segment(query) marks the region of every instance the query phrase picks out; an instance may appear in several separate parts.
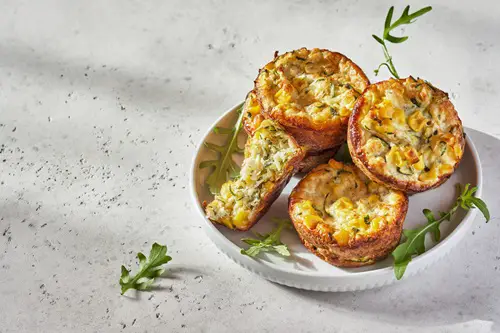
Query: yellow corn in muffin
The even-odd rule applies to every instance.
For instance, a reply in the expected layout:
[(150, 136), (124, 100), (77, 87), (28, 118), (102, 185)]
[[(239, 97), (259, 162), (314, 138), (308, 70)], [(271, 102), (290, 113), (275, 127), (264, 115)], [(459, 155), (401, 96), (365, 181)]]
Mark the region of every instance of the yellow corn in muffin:
[(408, 209), (408, 198), (404, 192), (393, 190), (370, 180), (354, 165), (341, 163), (332, 159), (326, 164), (318, 166), (303, 178), (294, 189), (289, 199), (289, 214), (303, 244), (317, 256), (335, 266), (352, 267), (368, 265), (386, 257), (398, 244), (401, 236), (403, 223)]
[(463, 156), (465, 143), (462, 125), (457, 113), (447, 94), (436, 88), (426, 81), (410, 77), (405, 79), (392, 79), (369, 86), (358, 100), (349, 123), (348, 134), (348, 142), (353, 161), (371, 179), (387, 186), (407, 192), (420, 192), (437, 187), (449, 178), (457, 167)]

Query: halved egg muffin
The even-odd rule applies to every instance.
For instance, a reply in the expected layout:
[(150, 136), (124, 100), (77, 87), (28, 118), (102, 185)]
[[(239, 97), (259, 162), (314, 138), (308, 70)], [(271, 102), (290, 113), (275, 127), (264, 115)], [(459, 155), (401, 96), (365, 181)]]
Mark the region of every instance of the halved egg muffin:
[(317, 256), (335, 266), (350, 267), (369, 265), (387, 256), (398, 244), (401, 236), (403, 223), (408, 209), (408, 196), (403, 192), (391, 189), (370, 180), (354, 165), (341, 163), (332, 159), (326, 164), (318, 166), (303, 178), (294, 189), (289, 198), (289, 214), (303, 244)]
[(259, 71), (259, 75), (255, 81), (255, 94), (265, 117), (278, 121), (307, 151), (316, 152), (332, 148), (345, 142), (348, 120), (357, 99), (368, 85), (369, 81), (363, 71), (353, 62), (342, 54), (321, 49), (311, 49), (302, 48), (278, 56)]
[[(248, 135), (252, 136), (255, 131), (265, 119), (261, 113), (261, 109), (256, 98), (254, 91), (252, 91), (248, 94), (244, 103), (242, 112), (244, 113), (243, 120), (243, 126)], [(320, 164), (325, 163), (335, 155), (341, 145), (332, 148), (320, 151), (307, 152), (304, 158), (300, 163), (298, 167), (298, 172), (302, 173), (306, 173), (315, 167)]]
[(407, 192), (421, 192), (437, 187), (447, 180), (458, 166), (463, 156), (465, 143), (462, 125), (457, 113), (447, 94), (423, 80), (410, 77), (405, 79), (392, 79), (369, 86), (358, 100), (349, 123), (348, 134), (348, 144), (353, 161), (369, 178), (390, 187)]
[(264, 120), (255, 132), (247, 141), (244, 152), (244, 159), (239, 178), (224, 183), (219, 193), (205, 208), (206, 215), (213, 222), (222, 224), (231, 229), (247, 230), (261, 218), (279, 195), (297, 169), (298, 165), (304, 156), (303, 150), (289, 134), (279, 125), (271, 120)]

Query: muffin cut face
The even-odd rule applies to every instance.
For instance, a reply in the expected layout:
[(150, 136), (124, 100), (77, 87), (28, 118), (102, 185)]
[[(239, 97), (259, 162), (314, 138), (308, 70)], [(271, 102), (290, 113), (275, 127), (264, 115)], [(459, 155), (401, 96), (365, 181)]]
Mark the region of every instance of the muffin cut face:
[(290, 135), (285, 132), (283, 128), (271, 120), (265, 120), (259, 126), (252, 137), (247, 140), (244, 153), (244, 159), (239, 178), (224, 183), (219, 193), (205, 208), (206, 216), (213, 222), (222, 224), (231, 229), (247, 230), (260, 219), (279, 195), (297, 168), (304, 155), (302, 149)]
[(368, 79), (361, 69), (349, 59), (342, 54), (326, 50), (314, 49), (310, 50), (303, 48), (279, 56), (262, 68), (255, 82), (255, 93), (262, 108), (262, 113), (268, 118), (274, 119), (287, 128), (300, 144), (305, 146), (309, 150), (325, 150), (341, 144), (345, 139), (348, 120), (357, 99), (369, 83)]
[(353, 165), (344, 164), (331, 159), (329, 163), (318, 166), (302, 179), (292, 192), (289, 199), (289, 214), (302, 241), (307, 248), (324, 260), (336, 266), (353, 267), (367, 265), (385, 257), (398, 245), (401, 234), (403, 222), (408, 208), (408, 198), (403, 192), (390, 189), (370, 180), (357, 168)]
[(423, 80), (410, 77), (401, 80), (392, 79), (369, 86), (359, 99), (349, 122), (348, 135), (349, 148), (354, 162), (373, 180), (406, 192), (421, 192), (438, 186), (448, 179), (457, 167), (463, 155), (465, 142), (462, 125), (457, 113), (445, 93)]

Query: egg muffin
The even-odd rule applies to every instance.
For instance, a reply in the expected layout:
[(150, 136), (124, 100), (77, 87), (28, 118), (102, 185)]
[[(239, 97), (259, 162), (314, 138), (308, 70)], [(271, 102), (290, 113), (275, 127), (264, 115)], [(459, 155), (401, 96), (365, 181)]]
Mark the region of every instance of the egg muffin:
[[(254, 91), (252, 91), (248, 94), (244, 103), (242, 112), (244, 113), (243, 120), (243, 126), (248, 135), (252, 136), (255, 131), (265, 119), (261, 113), (261, 109), (256, 98)], [(304, 158), (300, 163), (298, 169), (298, 173), (306, 173), (320, 164), (325, 163), (334, 156), (340, 147), (340, 145), (329, 149), (316, 152), (307, 152)]]
[(345, 164), (332, 159), (326, 164), (318, 166), (303, 178), (294, 189), (289, 198), (289, 214), (303, 244), (317, 256), (333, 265), (343, 267), (357, 267), (371, 264), (386, 257), (398, 244), (401, 236), (403, 223), (408, 209), (408, 197), (404, 192), (391, 189), (370, 180), (356, 167), (352, 164)]
[(396, 189), (411, 193), (424, 191), (437, 187), (447, 180), (458, 166), (463, 156), (465, 143), (462, 125), (457, 113), (447, 94), (425, 81), (410, 77), (405, 79), (392, 79), (369, 86), (358, 100), (349, 123), (348, 134), (348, 145), (354, 162), (370, 179)]
[(307, 151), (316, 152), (332, 148), (341, 144), (346, 138), (348, 120), (357, 99), (369, 84), (369, 80), (360, 68), (353, 62), (342, 54), (321, 49), (311, 49), (303, 48), (277, 56), (261, 69), (255, 82), (255, 92), (264, 116), (278, 121)]
[(247, 140), (244, 151), (244, 158), (239, 178), (227, 182), (222, 185), (220, 192), (205, 208), (206, 215), (212, 222), (221, 224), (231, 229), (247, 230), (253, 226), (266, 212), (279, 195), (297, 169), (298, 165), (304, 156), (304, 152), (292, 136), (286, 133), (282, 127), (271, 120), (265, 120), (259, 126), (252, 137)]

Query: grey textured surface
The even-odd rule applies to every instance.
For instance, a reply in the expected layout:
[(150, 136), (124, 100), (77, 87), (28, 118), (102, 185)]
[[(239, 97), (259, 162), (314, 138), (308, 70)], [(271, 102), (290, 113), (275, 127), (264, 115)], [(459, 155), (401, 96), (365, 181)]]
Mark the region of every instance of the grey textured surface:
[[(158, 332), (317, 332), (412, 331), (427, 332), (488, 332), (500, 322), (500, 222), (498, 216), (500, 176), (498, 172), (500, 137), (498, 62), (500, 55), (500, 7), (496, 1), (457, 2), (413, 2), (415, 8), (433, 3), (434, 11), (406, 30), (411, 37), (406, 43), (391, 48), (399, 71), (428, 79), (451, 95), (465, 125), (492, 135), (469, 131), (481, 155), (486, 185), (483, 196), (491, 208), (493, 220), (487, 225), (479, 218), (471, 235), (444, 261), (427, 272), (382, 289), (352, 293), (320, 293), (300, 291), (276, 285), (256, 277), (220, 254), (200, 229), (201, 220), (191, 205), (188, 187), (188, 171), (194, 149), (206, 127), (224, 111), (240, 101), (250, 88), (258, 68), (270, 59), (275, 49), (283, 51), (303, 46), (333, 48), (351, 57), (375, 80), (371, 71), (382, 59), (382, 52), (370, 36), (380, 32), (389, 1), (277, 1), (273, 2), (189, 1), (0, 1), (3, 16), (0, 22), (0, 323), (0, 332)], [(155, 292), (120, 297), (118, 283), (120, 264), (134, 265), (136, 251), (148, 251), (154, 241), (168, 244), (173, 259), (169, 277), (161, 280)]]

